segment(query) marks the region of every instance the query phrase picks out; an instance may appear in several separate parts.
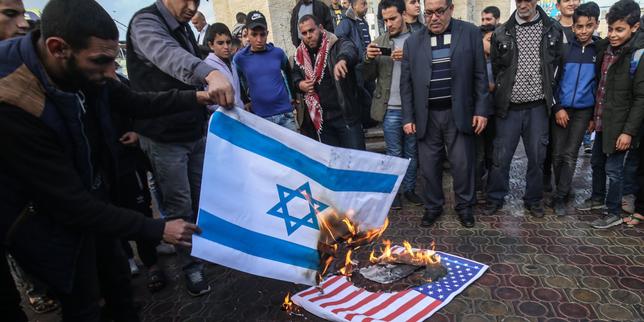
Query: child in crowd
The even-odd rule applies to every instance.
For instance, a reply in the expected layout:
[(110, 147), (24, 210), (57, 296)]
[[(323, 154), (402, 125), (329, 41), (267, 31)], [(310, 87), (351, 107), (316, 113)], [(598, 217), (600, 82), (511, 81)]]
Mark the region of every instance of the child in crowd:
[(565, 201), (572, 193), (571, 185), (576, 166), (577, 157), (580, 144), (592, 118), (595, 104), (596, 84), (595, 62), (597, 57), (593, 35), (598, 26), (600, 11), (599, 6), (593, 2), (588, 2), (574, 9), (572, 30), (575, 37), (565, 44), (562, 53), (562, 60), (563, 72), (555, 93), (558, 103), (553, 108), (554, 117), (551, 126), (551, 132), (553, 152), (553, 164), (555, 180), (555, 190), (551, 201), (551, 205), (556, 215), (561, 216), (566, 214)]
[[(233, 39), (231, 33), (226, 25), (222, 23), (215, 23), (208, 28), (205, 38), (211, 52), (204, 61), (209, 65), (215, 68), (226, 76), (233, 86), (235, 94), (235, 106), (238, 107), (243, 108), (244, 105), (241, 99), (240, 92), (240, 83), (238, 73), (232, 59), (233, 55), (232, 48), (232, 43)], [(208, 106), (213, 111), (217, 109), (218, 105)]]
[[(621, 205), (623, 184), (624, 159), (630, 148), (638, 145), (638, 132), (644, 118), (644, 64), (641, 64), (644, 41), (643, 33), (639, 31), (640, 23), (640, 6), (632, 0), (620, 0), (613, 5), (606, 16), (609, 25), (607, 38), (597, 43), (598, 56), (596, 70), (598, 81), (594, 119), (590, 127), (596, 130), (596, 138), (591, 159), (592, 169), (592, 194), (580, 209), (592, 209), (601, 208), (605, 200), (606, 209), (602, 217), (592, 222), (591, 227), (601, 229), (618, 225), (623, 222)], [(605, 188), (608, 177), (608, 189)]]

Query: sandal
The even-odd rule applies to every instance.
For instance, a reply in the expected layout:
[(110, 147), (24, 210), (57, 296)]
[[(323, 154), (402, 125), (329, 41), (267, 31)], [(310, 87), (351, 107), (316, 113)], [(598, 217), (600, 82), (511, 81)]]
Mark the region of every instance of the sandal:
[(641, 214), (637, 213), (633, 213), (633, 214), (629, 216), (624, 218), (624, 223), (630, 228), (634, 227), (644, 220), (644, 216)]
[(147, 286), (148, 290), (152, 293), (158, 292), (159, 291), (165, 287), (167, 281), (166, 276), (163, 270), (161, 269), (156, 269), (148, 272), (148, 277)]
[(28, 296), (28, 301), (30, 305), (34, 312), (38, 314), (42, 314), (50, 312), (56, 310), (59, 306), (57, 301), (45, 295), (40, 296)]

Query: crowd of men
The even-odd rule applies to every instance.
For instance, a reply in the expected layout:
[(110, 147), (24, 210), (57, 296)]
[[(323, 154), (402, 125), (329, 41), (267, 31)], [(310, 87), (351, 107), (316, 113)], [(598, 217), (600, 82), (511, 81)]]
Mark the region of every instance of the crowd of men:
[[(263, 12), (237, 13), (232, 30), (223, 23), (208, 24), (196, 0), (159, 0), (135, 13), (126, 32), (128, 78), (114, 72), (120, 36), (111, 16), (93, 0), (49, 0), (36, 27), (27, 21), (22, 0), (0, 0), (0, 182), (0, 254), (0, 310), (9, 321), (27, 321), (5, 255), (10, 254), (15, 276), (45, 289), (43, 296), (28, 303), (44, 312), (60, 302), (64, 321), (139, 321), (130, 286), (130, 274), (138, 271), (128, 241), (133, 239), (147, 272), (149, 292), (157, 292), (168, 283), (157, 253), (176, 250), (188, 294), (198, 297), (211, 291), (204, 275), (204, 263), (189, 254), (191, 235), (200, 231), (196, 225), (208, 116), (217, 109), (239, 107), (293, 131), (330, 145), (365, 150), (365, 128), (382, 123), (387, 154), (412, 160), (391, 208), (402, 209), (404, 199), (411, 205), (425, 207), (419, 225), (430, 228), (444, 212), (443, 172), (446, 160), (453, 179), (454, 209), (464, 227), (475, 227), (475, 212), (487, 216), (501, 210), (509, 191), (509, 175), (513, 157), (521, 139), (528, 160), (523, 201), (527, 213), (540, 219), (550, 207), (556, 216), (569, 215), (577, 158), (582, 141), (594, 134), (591, 156), (592, 194), (578, 210), (602, 209), (603, 215), (590, 225), (598, 230), (622, 224), (634, 226), (644, 219), (644, 166), (639, 142), (644, 115), (644, 34), (639, 5), (633, 0), (618, 0), (601, 20), (598, 4), (576, 0), (558, 0), (559, 20), (551, 19), (535, 0), (516, 0), (516, 9), (503, 24), (497, 7), (486, 7), (481, 13), (481, 27), (455, 18), (452, 0), (424, 0), (424, 12), (417, 0), (380, 0), (377, 11), (380, 36), (371, 40), (367, 0), (332, 1), (330, 7), (320, 0), (299, 0), (292, 11), (290, 25), (295, 56), (268, 42), (269, 28)], [(608, 36), (601, 40), (596, 34), (599, 23), (608, 23)], [(161, 218), (155, 220), (150, 205), (156, 200)], [(418, 169), (426, 184), (417, 194)]]

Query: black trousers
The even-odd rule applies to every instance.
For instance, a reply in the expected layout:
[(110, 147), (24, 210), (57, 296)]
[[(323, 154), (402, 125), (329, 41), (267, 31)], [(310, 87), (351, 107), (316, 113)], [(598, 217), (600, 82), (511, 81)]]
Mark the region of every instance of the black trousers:
[(474, 136), (463, 133), (456, 128), (451, 108), (444, 110), (429, 110), (428, 129), (423, 139), (418, 141), (419, 165), (425, 181), (425, 187), (424, 191), (427, 210), (432, 213), (441, 213), (445, 201), (442, 182), (443, 176), (443, 160), (447, 157), (450, 163), (455, 197), (455, 209), (458, 214), (470, 211), (475, 201), (474, 181), (475, 177), (475, 165)]
[(640, 214), (644, 214), (644, 148), (642, 139), (644, 138), (644, 133), (641, 133), (639, 140), (640, 145), (638, 150), (637, 148), (637, 153), (639, 154), (639, 158), (640, 162), (639, 162), (636, 174), (637, 176), (637, 182), (640, 188), (637, 190), (635, 204), (635, 212)]
[(2, 320), (6, 321), (27, 322), (27, 318), (20, 305), (21, 299), (10, 271), (6, 256), (6, 252), (4, 247), (0, 246), (0, 311), (2, 315)]
[[(147, 218), (152, 218), (151, 199), (150, 191), (147, 184), (147, 174), (148, 168), (143, 164), (137, 164), (136, 171), (120, 177), (119, 186), (120, 201), (119, 206), (137, 211), (144, 214)], [(148, 268), (158, 262), (158, 257), (156, 251), (156, 247), (159, 243), (158, 241), (136, 240), (137, 250), (140, 257), (144, 265)], [(128, 258), (133, 258), (133, 253), (130, 245), (127, 240), (122, 240), (123, 248)]]
[(86, 238), (77, 263), (73, 289), (70, 294), (58, 292), (54, 294), (61, 302), (63, 318), (64, 322), (101, 322), (101, 312), (100, 301), (102, 297), (105, 301), (104, 314), (115, 321), (132, 322), (139, 321), (138, 313), (134, 306), (131, 284), (129, 267), (120, 241), (113, 238), (99, 236)]
[(321, 142), (330, 145), (340, 147), (360, 150), (364, 150), (366, 149), (363, 129), (361, 124), (359, 123), (352, 125), (347, 124), (342, 117), (323, 122), (322, 130), (320, 134), (320, 138)]

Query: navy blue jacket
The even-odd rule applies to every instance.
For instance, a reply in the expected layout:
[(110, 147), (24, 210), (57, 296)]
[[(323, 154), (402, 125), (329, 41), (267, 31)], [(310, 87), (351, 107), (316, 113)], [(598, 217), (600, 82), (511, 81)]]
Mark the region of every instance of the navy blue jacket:
[[(463, 133), (473, 134), (472, 121), (474, 115), (488, 117), (491, 113), (488, 96), (489, 88), (481, 34), (478, 28), (470, 23), (452, 18), (450, 54), (451, 58), (451, 84), (452, 110), (457, 129)], [(428, 116), (427, 104), (432, 71), (432, 54), (430, 43), (430, 36), (428, 31), (419, 31), (412, 34), (406, 41), (404, 45), (400, 85), (403, 115), (403, 124), (416, 123), (417, 138), (423, 139), (427, 130)]]
[(562, 56), (562, 62), (563, 70), (561, 78), (555, 91), (555, 98), (558, 103), (553, 106), (553, 113), (557, 112), (563, 108), (568, 109), (584, 109), (594, 107), (595, 105), (596, 88), (595, 65), (597, 57), (597, 53), (594, 42), (583, 47), (576, 39), (574, 39), (563, 45)]
[[(136, 118), (151, 117), (178, 112), (187, 108), (199, 108), (194, 91), (171, 91), (164, 93), (135, 93), (115, 80), (85, 93), (85, 107), (77, 92), (62, 91), (51, 82), (34, 46), (40, 35), (36, 32), (23, 37), (0, 42), (0, 145), (4, 151), (0, 155), (0, 239), (25, 270), (57, 291), (68, 292), (72, 288), (75, 264), (83, 246), (97, 234), (115, 237), (133, 237), (151, 240), (161, 240), (164, 228), (163, 221), (147, 218), (134, 211), (116, 207), (110, 203), (115, 193), (110, 187), (118, 186), (113, 175), (118, 172), (117, 148), (118, 139), (112, 124), (111, 111), (124, 113)], [(92, 151), (99, 151), (105, 168), (99, 177), (93, 168)], [(96, 121), (88, 123), (83, 116), (86, 111), (91, 111)], [(90, 132), (99, 134), (91, 137), (95, 140), (87, 138)], [(93, 191), (98, 185), (100, 193)]]

